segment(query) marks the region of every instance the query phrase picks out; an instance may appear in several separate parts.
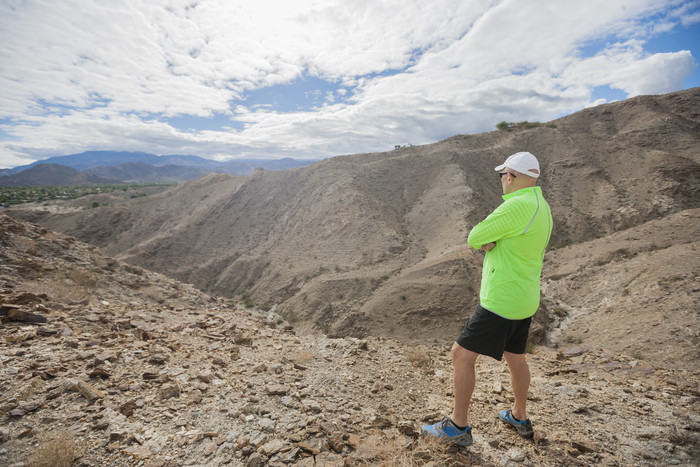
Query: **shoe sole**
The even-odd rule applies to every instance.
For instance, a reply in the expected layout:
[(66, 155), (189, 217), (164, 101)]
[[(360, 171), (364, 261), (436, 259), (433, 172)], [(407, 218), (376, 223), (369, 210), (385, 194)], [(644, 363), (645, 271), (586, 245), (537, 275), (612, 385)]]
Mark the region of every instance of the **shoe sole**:
[(502, 422), (506, 425), (511, 427), (517, 431), (519, 435), (525, 438), (532, 438), (534, 435), (534, 430), (531, 430), (527, 432), (523, 432), (518, 426), (514, 425), (506, 420), (502, 420)]

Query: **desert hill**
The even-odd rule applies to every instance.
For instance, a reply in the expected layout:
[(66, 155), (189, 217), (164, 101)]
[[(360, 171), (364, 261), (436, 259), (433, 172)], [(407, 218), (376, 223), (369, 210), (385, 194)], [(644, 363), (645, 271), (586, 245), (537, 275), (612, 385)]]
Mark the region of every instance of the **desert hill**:
[[(539, 157), (543, 171), (540, 183), (551, 206), (556, 224), (549, 250), (564, 253), (547, 255), (544, 298), (535, 335), (542, 343), (561, 318), (569, 330), (561, 337), (576, 340), (588, 337), (566, 334), (577, 329), (575, 316), (597, 315), (601, 302), (618, 320), (639, 315), (633, 291), (657, 287), (671, 277), (683, 286), (681, 302), (689, 306), (678, 318), (679, 329), (664, 329), (659, 338), (665, 343), (677, 340), (677, 332), (688, 336), (692, 351), (686, 364), (697, 369), (698, 328), (697, 323), (697, 212), (700, 202), (700, 88), (659, 96), (644, 96), (584, 110), (546, 124), (525, 124), (478, 135), (460, 135), (431, 145), (402, 148), (385, 153), (349, 155), (282, 172), (260, 171), (246, 178), (213, 173), (160, 194), (87, 211), (54, 213), (49, 206), (5, 212), (97, 245), (116, 258), (191, 283), (202, 290), (228, 297), (244, 296), (266, 309), (272, 307), (302, 330), (360, 337), (369, 335), (451, 342), (476, 304), (482, 256), (465, 245), (469, 229), (501, 202), (500, 184), (493, 168), (512, 153), (527, 149)], [(608, 266), (580, 262), (581, 271), (568, 270), (570, 257), (598, 258), (611, 245), (606, 236), (627, 231), (632, 239), (635, 229), (650, 230), (660, 239), (637, 259), (620, 254)], [(612, 267), (635, 268), (643, 256), (655, 262), (642, 281), (611, 284), (611, 278), (591, 271), (613, 274)], [(644, 329), (634, 329), (621, 341), (614, 338), (606, 347), (642, 346)], [(686, 250), (688, 266), (675, 271), (679, 248)], [(587, 287), (606, 295), (590, 304)], [(588, 280), (586, 287), (562, 287), (576, 280)], [(688, 222), (670, 222), (671, 216), (684, 213)], [(647, 312), (656, 313), (653, 303)]]
[(119, 183), (120, 179), (113, 177), (108, 174), (92, 173), (83, 173), (66, 166), (55, 164), (38, 164), (19, 173), (0, 177), (0, 185), (9, 186), (44, 186), (53, 185), (74, 186), (78, 185)]
[[(90, 244), (0, 214), (0, 465), (166, 466), (197, 465), (263, 466), (463, 465), (616, 466), (696, 465), (700, 455), (700, 400), (698, 371), (656, 368), (645, 361), (595, 347), (576, 345), (558, 351), (538, 346), (531, 355), (532, 382), (529, 406), (535, 430), (535, 440), (524, 440), (497, 420), (496, 411), (511, 404), (507, 370), (503, 363), (484, 358), (478, 362), (479, 379), (470, 413), (475, 443), (466, 451), (450, 451), (417, 437), (419, 425), (442, 418), (452, 403), (449, 345), (415, 345), (375, 336), (364, 339), (296, 335), (291, 326), (275, 314), (217, 298), (162, 275), (112, 259)], [(579, 258), (557, 274), (568, 275), (589, 259)], [(681, 212), (672, 222), (691, 222)], [(646, 243), (628, 254), (648, 251)], [(567, 247), (556, 254), (573, 254)], [(615, 241), (631, 242), (621, 235)]]

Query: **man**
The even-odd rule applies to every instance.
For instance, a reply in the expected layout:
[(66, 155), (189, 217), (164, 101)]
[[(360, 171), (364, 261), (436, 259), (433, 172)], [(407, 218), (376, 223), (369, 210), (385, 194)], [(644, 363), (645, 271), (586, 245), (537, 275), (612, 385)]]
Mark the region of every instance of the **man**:
[(529, 368), (524, 355), (531, 319), (539, 306), (540, 292), (540, 278), (545, 249), (549, 241), (553, 224), (550, 209), (536, 183), (541, 171), (536, 157), (528, 152), (519, 152), (512, 155), (501, 165), (495, 168), (501, 179), (504, 202), (485, 219), (473, 228), (468, 237), (469, 246), (485, 251), (480, 292), (480, 304), (453, 346), (451, 352), (453, 365), (454, 401), (453, 413), (438, 423), (421, 427), (421, 434), (466, 447), (472, 443), (471, 428), (468, 421), (468, 410), (475, 384), (475, 363), (479, 355), (487, 355), (500, 361), (504, 355), (510, 372), (515, 401), (513, 408), (499, 412), (500, 418), (504, 423), (515, 427), (523, 437), (533, 437), (532, 425), (527, 415), (526, 404), (530, 380)]

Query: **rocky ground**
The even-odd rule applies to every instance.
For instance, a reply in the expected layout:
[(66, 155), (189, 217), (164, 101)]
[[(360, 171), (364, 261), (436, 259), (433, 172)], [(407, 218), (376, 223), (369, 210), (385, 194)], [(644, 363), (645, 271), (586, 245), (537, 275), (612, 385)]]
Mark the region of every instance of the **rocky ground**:
[(525, 440), (497, 420), (497, 411), (511, 404), (506, 364), (483, 357), (478, 363), (478, 381), (471, 412), (475, 443), (465, 451), (450, 450), (417, 437), (420, 424), (437, 421), (449, 411), (452, 399), (449, 345), (410, 346), (383, 338), (341, 339), (295, 334), (294, 328), (273, 313), (259, 311), (210, 296), (168, 278), (107, 258), (96, 248), (36, 226), (0, 215), (0, 465), (169, 466), (192, 465), (505, 465), (698, 465), (700, 461), (700, 400), (698, 372), (690, 369), (655, 368), (643, 361), (599, 348), (536, 348), (530, 356), (532, 379), (530, 411), (535, 429), (535, 440)]

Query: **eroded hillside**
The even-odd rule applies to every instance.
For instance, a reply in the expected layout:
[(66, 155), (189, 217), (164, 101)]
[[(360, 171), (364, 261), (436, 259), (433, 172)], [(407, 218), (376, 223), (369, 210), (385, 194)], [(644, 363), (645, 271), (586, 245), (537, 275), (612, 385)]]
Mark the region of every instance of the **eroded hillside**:
[[(225, 297), (246, 296), (263, 308), (272, 307), (302, 330), (322, 331), (330, 335), (420, 337), (425, 342), (452, 340), (476, 305), (482, 257), (465, 244), (469, 230), (501, 202), (500, 184), (492, 168), (516, 151), (529, 150), (539, 157), (544, 172), (540, 181), (556, 221), (550, 249), (566, 248), (573, 255), (597, 256), (596, 248), (607, 246), (604, 237), (700, 207), (700, 88), (661, 96), (644, 96), (585, 110), (538, 127), (454, 137), (428, 146), (402, 148), (385, 153), (335, 157), (304, 168), (280, 172), (260, 171), (249, 177), (210, 175), (161, 194), (88, 211), (53, 213), (39, 209), (9, 212), (100, 246), (109, 254), (130, 263), (163, 273)], [(537, 319), (544, 330), (556, 319), (555, 308), (599, 312), (588, 305), (586, 291), (556, 294), (552, 286)], [(691, 287), (683, 292), (693, 345), (697, 345), (697, 292)], [(677, 230), (680, 237), (698, 236), (697, 223), (682, 223), (664, 230), (670, 237)], [(611, 309), (634, 306), (623, 293), (612, 290), (607, 296)], [(648, 258), (663, 265), (676, 260), (676, 250), (667, 247)], [(648, 283), (667, 280), (662, 268), (650, 268)], [(697, 271), (690, 269), (683, 271), (683, 282), (696, 283)], [(628, 340), (645, 337), (634, 327)], [(585, 264), (581, 267), (608, 272), (597, 265)], [(692, 263), (697, 264), (697, 251), (688, 251)], [(596, 284), (599, 276), (578, 275)]]

